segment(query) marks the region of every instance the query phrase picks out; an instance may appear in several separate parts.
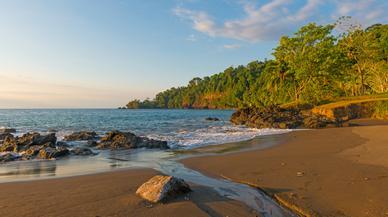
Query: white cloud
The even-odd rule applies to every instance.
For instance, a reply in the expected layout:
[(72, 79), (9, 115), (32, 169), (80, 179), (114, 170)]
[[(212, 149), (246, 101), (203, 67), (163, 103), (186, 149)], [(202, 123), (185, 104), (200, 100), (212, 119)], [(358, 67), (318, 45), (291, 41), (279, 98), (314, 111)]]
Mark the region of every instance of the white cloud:
[(334, 3), (337, 10), (332, 13), (333, 17), (348, 16), (350, 15), (356, 21), (364, 26), (368, 26), (377, 22), (388, 22), (388, 17), (385, 13), (388, 9), (388, 1), (382, 0), (334, 0)]
[[(295, 0), (273, 0), (259, 6), (250, 1), (241, 3), (244, 13), (244, 17), (242, 18), (223, 21), (222, 23), (217, 23), (216, 20), (205, 11), (196, 11), (181, 7), (174, 8), (173, 12), (182, 19), (189, 20), (195, 30), (213, 37), (221, 37), (246, 41), (255, 42), (265, 40), (277, 40), (280, 35), (290, 33), (296, 30), (300, 26), (308, 22), (314, 21), (319, 23), (332, 22), (339, 17), (345, 15), (355, 16), (356, 19), (364, 19), (363, 24), (369, 25), (373, 22), (383, 19), (387, 20), (387, 16), (381, 11), (388, 9), (387, 5), (384, 1), (368, 0), (326, 0), (307, 0), (298, 8)], [(320, 7), (329, 4), (333, 6), (334, 10), (320, 17)], [(329, 21), (326, 15), (330, 16)], [(296, 7), (297, 9), (289, 10)]]
[(223, 46), (225, 49), (237, 49), (241, 47), (241, 45), (239, 44), (227, 44)]

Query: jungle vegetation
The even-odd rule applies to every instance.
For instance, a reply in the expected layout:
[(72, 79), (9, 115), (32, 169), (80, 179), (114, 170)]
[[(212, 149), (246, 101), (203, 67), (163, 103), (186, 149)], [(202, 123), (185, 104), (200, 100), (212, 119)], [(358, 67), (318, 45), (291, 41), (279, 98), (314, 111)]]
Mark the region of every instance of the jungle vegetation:
[(127, 104), (127, 108), (209, 108), (213, 109), (230, 108), (239, 108), (253, 106), (258, 107), (272, 105), (288, 104), (288, 103), (317, 105), (340, 98), (380, 94), (388, 92), (388, 24), (376, 24), (364, 29), (352, 23), (350, 17), (342, 17), (336, 23), (327, 25), (319, 25), (311, 23), (301, 28), (291, 36), (284, 36), (280, 38), (278, 45), (273, 51), (273, 59), (262, 61), (253, 61), (244, 66), (230, 67), (219, 73), (208, 77), (191, 79), (186, 87), (174, 87), (159, 93), (152, 100), (148, 99), (143, 101), (133, 100)]

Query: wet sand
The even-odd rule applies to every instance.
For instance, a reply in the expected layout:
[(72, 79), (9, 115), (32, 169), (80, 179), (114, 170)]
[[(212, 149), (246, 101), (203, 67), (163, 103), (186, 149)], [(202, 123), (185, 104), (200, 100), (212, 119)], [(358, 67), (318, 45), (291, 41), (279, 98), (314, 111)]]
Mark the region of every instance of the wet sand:
[(137, 170), (136, 169), (127, 170), (90, 175), (53, 179), (23, 182), (7, 183), (0, 184), (0, 216), (5, 217), (12, 216), (23, 217), (21, 216), (36, 217), (66, 217), (81, 217), (85, 216), (96, 217), (116, 216), (157, 217), (188, 216), (197, 217), (214, 216), (218, 217), (225, 216), (256, 216), (253, 212), (243, 204), (220, 196), (211, 189), (198, 186), (192, 186), (193, 192), (188, 195), (189, 200), (183, 197), (177, 199), (166, 204), (150, 204), (144, 201), (135, 194), (136, 189), (144, 182), (158, 173), (152, 170), (144, 169)]
[[(224, 177), (239, 182), (246, 183), (262, 189), (275, 198), (281, 203), (306, 216), (371, 216), (376, 217), (388, 215), (388, 126), (383, 125), (379, 126), (369, 126), (298, 131), (284, 135), (281, 144), (264, 150), (256, 150), (225, 155), (190, 158), (182, 161), (187, 167), (201, 171), (209, 176)], [(374, 122), (362, 121), (362, 125), (368, 125)]]

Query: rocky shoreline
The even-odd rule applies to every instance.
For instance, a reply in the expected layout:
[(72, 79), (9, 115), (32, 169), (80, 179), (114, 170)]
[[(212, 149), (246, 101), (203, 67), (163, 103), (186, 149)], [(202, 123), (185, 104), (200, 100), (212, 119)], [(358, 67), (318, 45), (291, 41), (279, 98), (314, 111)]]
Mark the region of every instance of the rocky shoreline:
[(343, 127), (352, 126), (348, 121), (361, 118), (367, 118), (388, 119), (388, 99), (383, 98), (381, 99), (372, 99), (348, 101), (344, 101), (312, 107), (313, 106), (273, 106), (257, 108), (255, 107), (251, 107), (240, 109), (233, 113), (230, 121), (234, 124), (239, 125), (245, 125), (254, 128), (272, 128), (289, 129), (304, 128), (313, 129), (322, 128)]
[[(49, 159), (58, 159), (72, 155), (89, 156), (98, 154), (98, 150), (103, 150), (108, 149), (112, 150), (123, 149), (149, 148), (154, 149), (167, 149), (169, 148), (166, 141), (155, 140), (144, 137), (138, 136), (130, 132), (113, 131), (107, 132), (104, 136), (99, 137), (96, 132), (90, 131), (85, 131), (75, 132), (64, 137), (63, 141), (58, 141), (57, 137), (55, 133), (42, 134), (35, 132), (29, 132), (20, 136), (16, 136), (12, 135), (17, 131), (14, 129), (2, 129), (0, 136), (0, 161), (1, 163), (18, 160)], [(74, 146), (69, 143), (75, 141), (86, 141), (86, 145)]]

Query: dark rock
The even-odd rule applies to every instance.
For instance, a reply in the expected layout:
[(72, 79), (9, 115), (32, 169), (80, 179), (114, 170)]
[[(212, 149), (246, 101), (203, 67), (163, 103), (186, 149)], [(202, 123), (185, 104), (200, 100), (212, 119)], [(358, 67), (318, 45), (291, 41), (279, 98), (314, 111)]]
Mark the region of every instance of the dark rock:
[(47, 147), (43, 149), (42, 148), (39, 152), (39, 156), (37, 156), (41, 159), (55, 159), (59, 157), (63, 157), (69, 154), (69, 150), (66, 148), (59, 147), (57, 148)]
[(72, 147), (70, 145), (63, 141), (58, 141), (56, 144), (57, 147), (63, 147), (67, 148)]
[(314, 129), (322, 128), (326, 128), (329, 124), (333, 123), (325, 117), (321, 115), (318, 115), (310, 114), (304, 118), (303, 122), (303, 126), (306, 128), (316, 128)]
[(9, 133), (0, 133), (0, 139), (1, 141), (5, 140), (6, 137), (14, 137), (13, 134)]
[(22, 153), (24, 159), (29, 160), (27, 159), (31, 159), (37, 155), (38, 155), (38, 154), (42, 148), (44, 148), (43, 146), (33, 145), (35, 146), (30, 146), (29, 149), (28, 149)]
[(98, 153), (94, 153), (91, 149), (83, 147), (77, 147), (73, 149), (70, 152), (75, 155), (87, 156), (91, 155), (95, 155)]
[(17, 153), (11, 152), (7, 152), (5, 153), (0, 153), (0, 162), (4, 162), (2, 163), (12, 161), (19, 159), (20, 157)]
[(166, 141), (163, 141), (151, 139), (144, 137), (137, 136), (134, 134), (130, 132), (111, 131), (107, 133), (103, 138), (102, 136), (100, 143), (98, 143), (97, 148), (102, 149), (120, 149), (143, 148), (154, 148), (167, 149), (169, 148)]
[(75, 132), (71, 134), (64, 137), (64, 140), (67, 141), (77, 141), (90, 140), (97, 139), (97, 135), (96, 132), (92, 131), (82, 131), (78, 132)]
[(34, 132), (35, 133), (27, 133), (20, 137), (17, 137), (17, 144), (20, 146), (24, 146), (41, 145), (49, 143), (50, 145), (48, 146), (52, 147), (55, 147), (55, 144), (57, 140), (55, 133), (50, 133), (46, 135), (42, 135)]
[(280, 129), (297, 128), (303, 124), (303, 117), (301, 114), (299, 109), (293, 108), (285, 109), (275, 106), (264, 108), (247, 108), (238, 110), (233, 114), (231, 118), (231, 122), (238, 125), (245, 125), (249, 127), (262, 128), (282, 128)]
[(211, 121), (220, 121), (220, 119), (216, 117), (208, 117), (204, 120)]
[(191, 190), (188, 184), (182, 179), (171, 176), (156, 175), (142, 185), (137, 189), (136, 194), (148, 201), (155, 203), (160, 202), (165, 202), (170, 199), (172, 199), (183, 194), (190, 192)]
[(12, 128), (0, 128), (0, 134), (3, 133), (16, 133), (16, 129)]
[(87, 142), (87, 146), (92, 147), (93, 147), (97, 146), (97, 142), (94, 140), (88, 140)]
[(12, 136), (7, 136), (4, 140), (2, 145), (0, 147), (0, 152), (18, 152), (19, 150), (19, 149), (16, 138), (15, 138)]

